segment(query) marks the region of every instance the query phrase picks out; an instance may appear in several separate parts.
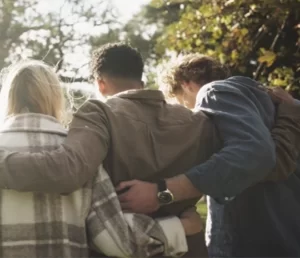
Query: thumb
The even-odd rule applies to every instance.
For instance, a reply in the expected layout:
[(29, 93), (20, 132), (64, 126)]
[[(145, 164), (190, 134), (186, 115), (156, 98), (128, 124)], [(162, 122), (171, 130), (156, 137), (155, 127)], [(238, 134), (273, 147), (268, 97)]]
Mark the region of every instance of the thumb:
[(126, 181), (122, 182), (116, 187), (116, 191), (120, 191), (124, 189), (124, 188), (128, 188), (136, 184), (136, 180), (132, 180), (130, 181)]
[(192, 215), (197, 214), (197, 210), (196, 207), (193, 207), (189, 208), (184, 211), (180, 214), (180, 218), (188, 218)]

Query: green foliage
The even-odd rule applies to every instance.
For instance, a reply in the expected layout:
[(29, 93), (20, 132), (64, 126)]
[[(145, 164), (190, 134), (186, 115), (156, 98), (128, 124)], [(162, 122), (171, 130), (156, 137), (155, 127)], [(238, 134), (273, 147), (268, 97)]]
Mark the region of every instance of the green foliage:
[(148, 13), (151, 12), (152, 8), (148, 6), (142, 8), (140, 12), (131, 18), (127, 23), (120, 26), (116, 26), (113, 28), (109, 29), (107, 33), (102, 34), (90, 37), (90, 43), (93, 49), (107, 43), (122, 41), (130, 44), (134, 47), (138, 48), (142, 55), (144, 59), (150, 62), (150, 60), (155, 60), (159, 59), (155, 50), (155, 42), (159, 35), (157, 33), (157, 24), (152, 25), (152, 20), (153, 16)]
[[(164, 50), (159, 53), (156, 49), (156, 42), (163, 31), (166, 22), (170, 20), (168, 18), (169, 12), (166, 12), (162, 17), (160, 11), (165, 12), (164, 10), (157, 11), (157, 9), (149, 5), (146, 5), (141, 8), (140, 12), (135, 15), (126, 23), (120, 26), (116, 26), (108, 30), (108, 32), (97, 36), (92, 36), (90, 39), (90, 43), (92, 47), (92, 50), (99, 47), (104, 44), (121, 41), (128, 43), (139, 50), (145, 62), (145, 88), (156, 89), (158, 88), (156, 82), (156, 74), (153, 69), (157, 64), (159, 60), (161, 60)], [(174, 14), (170, 15), (174, 18)]]
[[(27, 0), (4, 0), (0, 2), (0, 70), (7, 65), (19, 59), (26, 58), (42, 59), (52, 65), (57, 65), (57, 70), (63, 73), (66, 72), (76, 75), (76, 71), (83, 65), (75, 62), (69, 62), (66, 56), (70, 56), (75, 52), (79, 53), (86, 52), (83, 48), (89, 48), (88, 44), (90, 36), (90, 32), (82, 29), (82, 27), (88, 28), (89, 30), (110, 24), (113, 19), (113, 12), (109, 1), (99, 0), (91, 2), (87, 1), (69, 0), (55, 1), (54, 5), (58, 7), (53, 7), (49, 1)], [(82, 49), (78, 52), (78, 46)]]
[(176, 7), (179, 14), (178, 19), (168, 24), (163, 30), (156, 43), (156, 51), (160, 53), (170, 51), (177, 53), (198, 52), (218, 58), (221, 62), (228, 65), (234, 74), (239, 74), (254, 77), (269, 85), (286, 87), (290, 90), (300, 90), (300, 0), (213, 0), (180, 0), (172, 0), (168, 1), (158, 0), (152, 0), (151, 5), (158, 12), (171, 6)]
[[(104, 5), (111, 1), (99, 0), (103, 5), (87, 4), (88, 1), (66, 0), (62, 1), (60, 10), (52, 11), (42, 14), (36, 10), (41, 1), (33, 0), (8, 0), (0, 2), (0, 69), (10, 61), (18, 59), (23, 55), (39, 59), (44, 58), (49, 64), (58, 64), (57, 69), (63, 72), (73, 70), (73, 75), (84, 64), (68, 63), (65, 58), (79, 47), (87, 49), (97, 47), (108, 42), (125, 41), (138, 48), (146, 61), (147, 83), (151, 89), (156, 87), (153, 67), (168, 57), (171, 52), (176, 54), (194, 52), (198, 52), (215, 57), (231, 68), (233, 74), (238, 74), (253, 77), (268, 85), (283, 87), (294, 92), (299, 92), (300, 86), (300, 0), (153, 0), (145, 6), (125, 24), (118, 24), (115, 19), (112, 23), (112, 11)], [(88, 33), (77, 30), (78, 25), (83, 23), (92, 27), (110, 24), (107, 28), (107, 33), (92, 36)]]
[(207, 205), (206, 201), (199, 201), (197, 204), (197, 211), (201, 216), (202, 220), (204, 224), (205, 227), (207, 216)]
[(135, 15), (125, 24), (112, 28), (106, 33), (91, 37), (90, 42), (92, 49), (96, 48), (104, 44), (112, 42), (123, 41), (130, 44), (141, 52), (145, 62), (146, 87), (152, 89), (157, 89), (158, 87), (156, 80), (156, 74), (153, 68), (162, 60), (165, 54), (166, 48), (160, 48), (157, 42), (159, 38), (164, 32), (165, 28), (172, 23), (177, 21), (180, 17), (181, 10), (180, 9), (180, 2), (170, 5), (161, 5), (161, 1), (155, 1), (158, 3), (153, 3), (146, 5), (141, 8), (140, 12)]

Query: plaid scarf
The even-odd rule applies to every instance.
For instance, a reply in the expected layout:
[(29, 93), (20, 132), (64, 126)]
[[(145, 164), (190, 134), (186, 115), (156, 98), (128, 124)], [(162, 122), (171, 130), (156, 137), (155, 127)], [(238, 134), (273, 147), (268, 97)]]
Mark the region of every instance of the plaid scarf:
[[(89, 246), (96, 250), (108, 256), (123, 257), (147, 257), (156, 255), (177, 256), (187, 251), (187, 245), (183, 229), (178, 218), (173, 217), (154, 220), (147, 216), (139, 214), (123, 214), (115, 190), (109, 177), (101, 165), (93, 181), (89, 182), (81, 189), (69, 195), (38, 193), (23, 193), (12, 190), (0, 190), (0, 257), (38, 257), (43, 258), (62, 257), (67, 258), (88, 257)], [(63, 142), (68, 132), (52, 117), (30, 113), (16, 116), (7, 119), (0, 129), (0, 147), (14, 151), (23, 151), (36, 152), (53, 150)], [(39, 178), (35, 178), (36, 183), (39, 184)], [(25, 172), (20, 178), (25, 177)]]

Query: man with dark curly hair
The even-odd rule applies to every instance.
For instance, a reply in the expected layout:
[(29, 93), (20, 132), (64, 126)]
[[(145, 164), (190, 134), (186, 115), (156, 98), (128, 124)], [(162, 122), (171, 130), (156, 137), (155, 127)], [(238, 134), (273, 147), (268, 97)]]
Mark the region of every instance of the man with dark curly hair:
[[(238, 117), (243, 125), (234, 139), (221, 141), (211, 113), (207, 110), (207, 115), (201, 111), (193, 112), (179, 105), (171, 105), (166, 103), (162, 92), (153, 90), (144, 90), (142, 81), (143, 63), (139, 53), (126, 44), (109, 44), (102, 47), (94, 53), (92, 64), (93, 75), (101, 93), (106, 96), (112, 96), (105, 103), (95, 100), (88, 100), (74, 116), (66, 141), (57, 150), (43, 153), (13, 153), (0, 149), (0, 188), (9, 188), (19, 190), (66, 193), (78, 189), (89, 179), (93, 177), (99, 165), (103, 163), (116, 187), (120, 183), (119, 187), (121, 204), (125, 211), (149, 214), (154, 217), (173, 215), (180, 215), (182, 211), (194, 206), (202, 194), (210, 195), (221, 202), (227, 202), (250, 186), (262, 180), (270, 174), (275, 165), (275, 149), (270, 132), (274, 121), (265, 121), (262, 117), (269, 109), (273, 111), (271, 98), (266, 92), (257, 90), (255, 95), (248, 99), (244, 92), (237, 92), (233, 89), (228, 94), (238, 100), (238, 103), (246, 102), (244, 106), (238, 105), (241, 111)], [(188, 239), (189, 251), (185, 257), (203, 257), (207, 255), (204, 245), (203, 231), (195, 224), (195, 234)], [(247, 93), (247, 87), (257, 86), (256, 81), (238, 80), (221, 80), (222, 86), (234, 87), (238, 82)], [(265, 98), (269, 105), (265, 108), (258, 105), (258, 97)], [(285, 150), (294, 148), (283, 142), (277, 146)], [(287, 126), (288, 136), (293, 137), (296, 133)], [(276, 131), (276, 125), (273, 129), (278, 136), (282, 135), (282, 131)], [(238, 122), (228, 115), (226, 119), (232, 120), (237, 126)], [(280, 164), (285, 157), (279, 156), (277, 164)], [(230, 150), (229, 155), (221, 152), (226, 148)], [(278, 119), (277, 123), (283, 123), (286, 119)], [(214, 99), (214, 95), (208, 95), (209, 99)], [(121, 183), (126, 180), (134, 180), (129, 182)], [(228, 137), (232, 137), (230, 129)], [(276, 168), (272, 172), (278, 174)], [(26, 176), (21, 175), (25, 170)], [(237, 144), (239, 138), (242, 142)], [(279, 173), (285, 174), (286, 170)], [(278, 108), (284, 112), (284, 108)]]
[(144, 64), (140, 53), (128, 45), (124, 44), (108, 44), (94, 51), (92, 55), (91, 66), (91, 70), (92, 76), (96, 81), (103, 96), (112, 96), (120, 92), (132, 89), (143, 89), (144, 85), (142, 79), (143, 72), (144, 68)]

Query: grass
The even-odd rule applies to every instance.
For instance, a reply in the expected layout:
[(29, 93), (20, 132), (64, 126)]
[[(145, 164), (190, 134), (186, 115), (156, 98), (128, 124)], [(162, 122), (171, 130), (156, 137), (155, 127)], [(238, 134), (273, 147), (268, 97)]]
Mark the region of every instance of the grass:
[(197, 212), (200, 213), (202, 219), (205, 226), (207, 215), (207, 206), (206, 202), (202, 201), (199, 201), (197, 205)]

